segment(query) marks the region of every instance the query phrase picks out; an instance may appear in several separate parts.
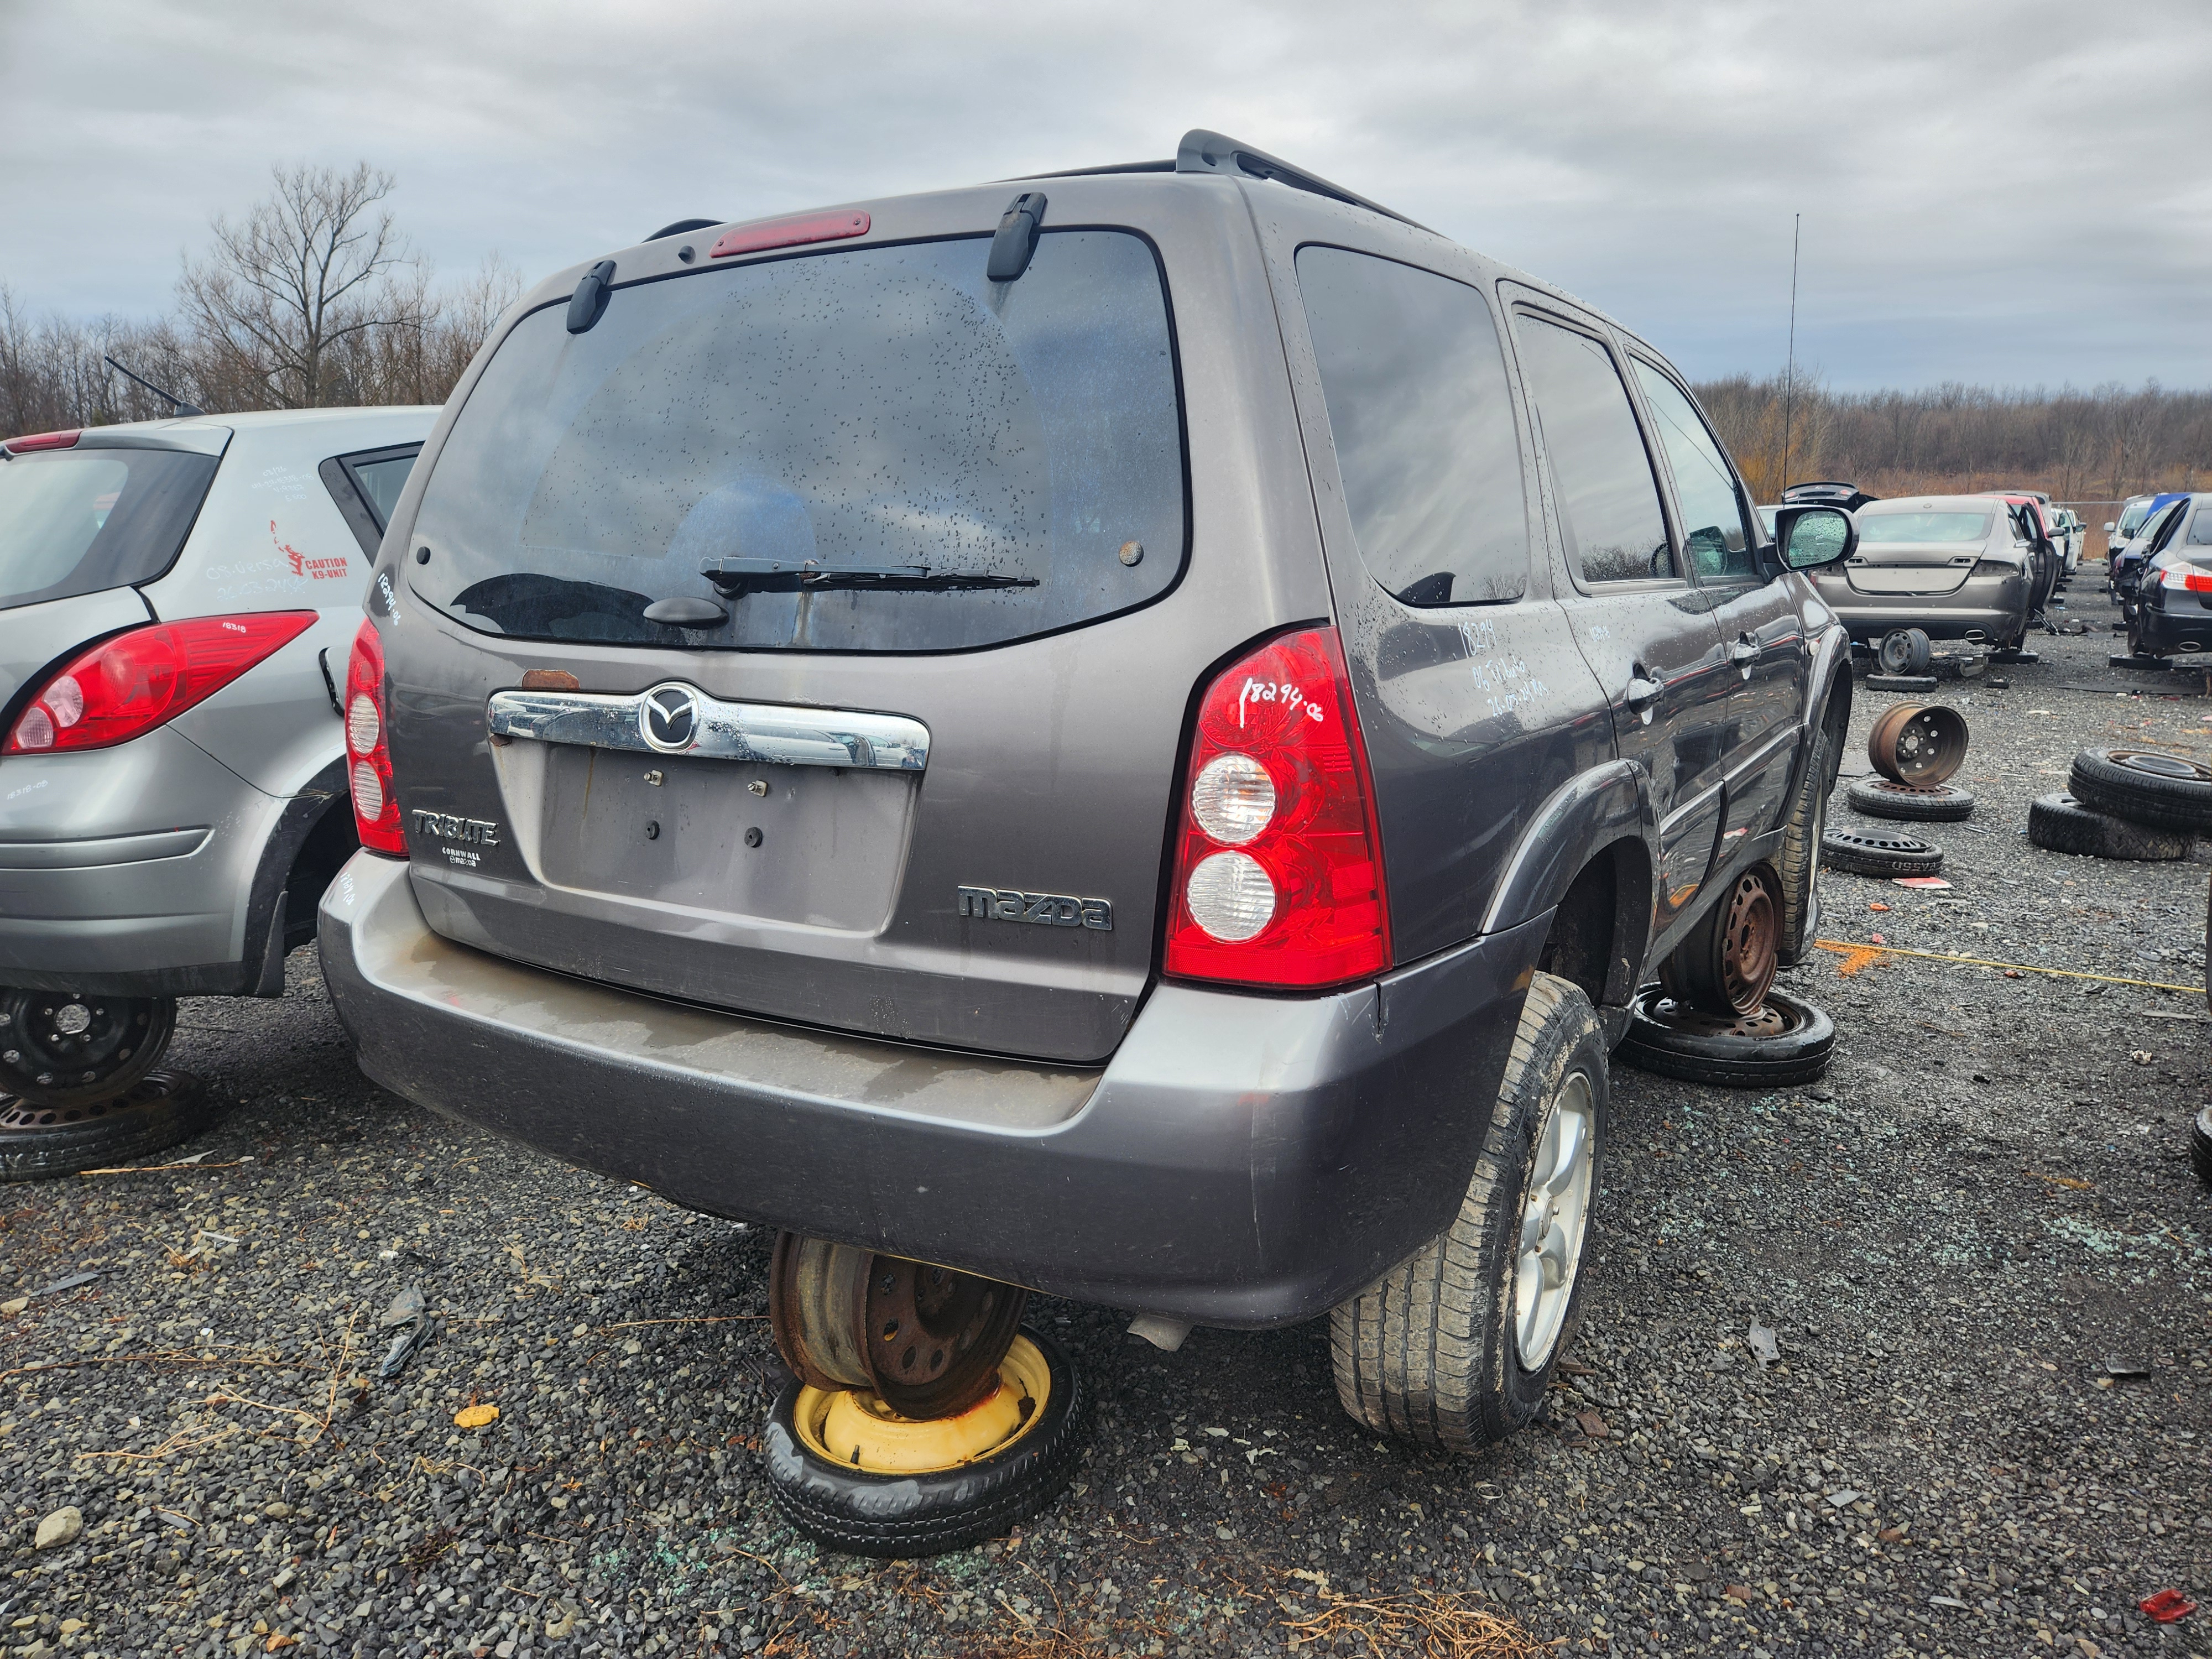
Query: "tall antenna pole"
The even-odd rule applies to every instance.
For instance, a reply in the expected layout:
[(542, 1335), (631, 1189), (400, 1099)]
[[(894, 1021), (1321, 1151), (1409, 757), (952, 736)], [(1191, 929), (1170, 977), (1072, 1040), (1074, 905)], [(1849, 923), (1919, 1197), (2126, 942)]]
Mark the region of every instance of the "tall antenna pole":
[(1794, 339), (1798, 280), (1800, 234), (1802, 214), (1793, 215), (1793, 250), (1789, 329), (1788, 356), (1785, 369), (1785, 424), (1784, 453), (1782, 459), (1782, 487), (1786, 490), (1790, 455), (1791, 428), (1794, 398)]

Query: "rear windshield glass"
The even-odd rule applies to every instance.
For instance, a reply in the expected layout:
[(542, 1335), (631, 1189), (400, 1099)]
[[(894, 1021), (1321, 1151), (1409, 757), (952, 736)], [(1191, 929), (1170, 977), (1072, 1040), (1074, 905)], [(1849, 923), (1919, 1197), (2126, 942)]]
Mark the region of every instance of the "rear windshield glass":
[(88, 448), (82, 446), (70, 450), (28, 453), (0, 463), (0, 608), (11, 608), (152, 580), (173, 564), (217, 467), (216, 457), (166, 450)]
[(1971, 544), (1986, 540), (1991, 526), (1991, 514), (1967, 512), (1905, 512), (1874, 514), (1862, 514), (1858, 520), (1860, 541), (1863, 544)]
[[(565, 303), (532, 313), (503, 342), (460, 414), (426, 487), (414, 539), (431, 557), (406, 566), (416, 592), (472, 629), (515, 636), (738, 648), (936, 652), (1002, 642), (1104, 617), (1152, 599), (1174, 582), (1184, 556), (1186, 508), (1179, 404), (1164, 280), (1150, 245), (1127, 232), (1048, 232), (1020, 280), (989, 283), (985, 238), (853, 250), (690, 274), (617, 290), (588, 332), (568, 334)], [(716, 600), (729, 613), (723, 623), (680, 628), (644, 620), (647, 605), (672, 598)]]

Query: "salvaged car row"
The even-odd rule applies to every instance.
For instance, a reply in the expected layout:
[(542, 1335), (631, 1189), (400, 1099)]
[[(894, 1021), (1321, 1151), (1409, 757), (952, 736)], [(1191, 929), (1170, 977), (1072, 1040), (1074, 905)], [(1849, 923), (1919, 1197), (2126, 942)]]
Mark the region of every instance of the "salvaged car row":
[[(2032, 493), (1878, 501), (1820, 485), (1759, 508), (1677, 373), (1651, 344), (1573, 299), (1270, 155), (1196, 131), (1170, 160), (731, 225), (690, 221), (546, 280), (502, 318), (444, 410), (208, 417), (11, 441), (0, 515), (45, 536), (41, 579), (0, 610), (8, 687), (4, 1079), (24, 1121), (0, 1129), (11, 1175), (65, 1169), (190, 1130), (190, 1086), (155, 1070), (176, 994), (280, 993), (285, 951), (310, 936), (364, 1071), (399, 1095), (708, 1212), (775, 1226), (771, 1320), (791, 1376), (765, 1436), (773, 1486), (795, 1526), (842, 1550), (911, 1556), (988, 1538), (1050, 1502), (1081, 1455), (1089, 1396), (1067, 1354), (1022, 1316), (1032, 1291), (1121, 1309), (1149, 1340), (1328, 1317), (1340, 1401), (1379, 1434), (1465, 1451), (1527, 1424), (1575, 1334), (1605, 1154), (1611, 1057), (1702, 1081), (1764, 1088), (1819, 1077), (1835, 1041), (1827, 1015), (1772, 982), (1813, 946), (1826, 826), (1861, 646), (1909, 672), (1936, 638), (2016, 654), (2079, 556), (2079, 521)], [(1867, 798), (1906, 818), (1960, 816), (1964, 722), (1932, 703), (1882, 721)], [(2122, 819), (2193, 793), (2136, 757), (2075, 793)]]

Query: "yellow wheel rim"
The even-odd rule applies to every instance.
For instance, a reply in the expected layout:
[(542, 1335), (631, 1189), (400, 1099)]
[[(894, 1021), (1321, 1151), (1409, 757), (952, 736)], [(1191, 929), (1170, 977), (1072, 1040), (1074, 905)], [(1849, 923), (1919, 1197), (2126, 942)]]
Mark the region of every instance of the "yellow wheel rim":
[(827, 1462), (873, 1474), (901, 1476), (949, 1470), (995, 1454), (1034, 1429), (1042, 1416), (1051, 1388), (1049, 1364), (1026, 1334), (1018, 1335), (999, 1368), (999, 1387), (980, 1404), (955, 1417), (922, 1421), (898, 1416), (871, 1393), (802, 1387), (793, 1412), (794, 1426), (804, 1444)]

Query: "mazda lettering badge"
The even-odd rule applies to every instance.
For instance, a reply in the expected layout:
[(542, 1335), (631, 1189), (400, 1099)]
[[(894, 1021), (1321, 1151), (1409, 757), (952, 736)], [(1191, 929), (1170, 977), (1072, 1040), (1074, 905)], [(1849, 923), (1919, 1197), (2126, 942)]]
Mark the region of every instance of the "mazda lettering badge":
[(644, 697), (639, 709), (640, 734), (652, 749), (666, 753), (683, 753), (692, 747), (697, 737), (700, 696), (689, 687), (672, 684), (657, 687)]

